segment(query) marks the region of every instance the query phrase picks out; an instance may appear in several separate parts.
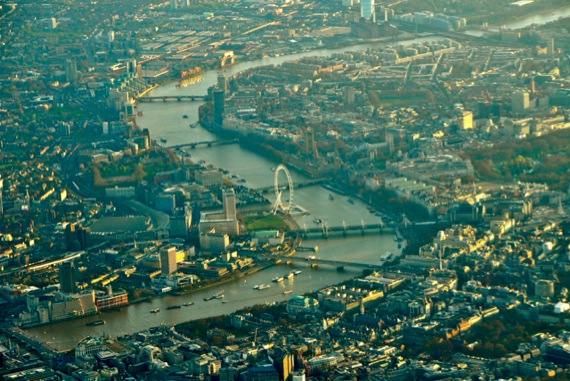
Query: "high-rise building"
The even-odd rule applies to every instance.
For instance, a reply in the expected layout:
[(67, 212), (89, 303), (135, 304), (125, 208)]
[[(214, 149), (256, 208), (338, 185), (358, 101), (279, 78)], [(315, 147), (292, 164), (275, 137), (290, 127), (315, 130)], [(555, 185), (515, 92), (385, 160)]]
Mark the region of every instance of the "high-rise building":
[(555, 46), (555, 40), (553, 36), (548, 42), (547, 50), (547, 54), (549, 55), (553, 55), (556, 53)]
[[(386, 8), (382, 7), (380, 10), (381, 14), (380, 19), (379, 21), (383, 21), (385, 22), (390, 20), (393, 19), (394, 15), (394, 10), (390, 8)], [(376, 18), (378, 21), (378, 16)]]
[(75, 293), (77, 290), (75, 282), (75, 267), (72, 261), (68, 261), (61, 264), (59, 270), (60, 291), (64, 293)]
[(281, 380), (289, 380), (290, 376), (294, 369), (294, 363), (292, 354), (279, 347), (274, 347), (269, 355), (273, 361), (271, 361), (279, 374)]
[(3, 194), (2, 196), (3, 190), (3, 180), (0, 176), (0, 215), (3, 214), (4, 210), (3, 209)]
[(170, 237), (187, 237), (192, 221), (192, 207), (189, 205), (185, 205), (185, 207), (174, 210), (170, 219), (169, 229)]
[(223, 126), (224, 113), (225, 109), (225, 92), (221, 88), (216, 88), (213, 90), (214, 116), (214, 123), (220, 127)]
[(226, 220), (237, 220), (236, 199), (235, 191), (233, 188), (223, 189), (223, 198), (224, 216)]
[(77, 224), (75, 223), (69, 223), (66, 227), (64, 237), (65, 241), (66, 249), (70, 251), (74, 251), (74, 243), (76, 239), (76, 230)]
[(87, 248), (88, 244), (90, 229), (88, 228), (84, 228), (77, 223), (69, 223), (66, 227), (65, 233), (64, 237), (66, 250), (71, 251), (77, 251)]
[(130, 74), (134, 74), (135, 76), (139, 76), (139, 64), (138, 64), (136, 59), (133, 58), (133, 59), (128, 60), (126, 63), (126, 72)]
[(460, 111), (457, 118), (460, 129), (473, 129), (474, 126), (473, 121), (473, 113), (470, 111)]
[(499, 100), (494, 100), (492, 104), (491, 105), (491, 114), (495, 117), (500, 117), (504, 116), (505, 111), (504, 113), (505, 106), (503, 102)]
[(170, 6), (172, 10), (183, 9), (188, 9), (190, 6), (190, 0), (170, 0)]
[(362, 0), (360, 1), (361, 9), (361, 18), (365, 19), (366, 20), (374, 22), (376, 21), (375, 12), (375, 0)]
[(355, 101), (355, 90), (352, 86), (347, 86), (343, 88), (343, 99), (345, 106), (353, 106)]
[(220, 381), (234, 381), (238, 375), (238, 372), (236, 368), (232, 367), (222, 367), (219, 372), (219, 377)]
[(524, 114), (530, 106), (530, 94), (525, 91), (517, 91), (512, 94), (511, 103), (513, 114)]
[(227, 93), (229, 89), (228, 82), (226, 75), (222, 73), (219, 73), (217, 77), (217, 84), (218, 88), (222, 89), (223, 91)]
[(76, 82), (78, 78), (77, 67), (76, 60), (74, 59), (66, 59), (65, 62), (64, 67), (65, 71), (66, 81), (72, 83)]
[(169, 248), (164, 248), (160, 250), (161, 271), (162, 275), (168, 275), (173, 273), (177, 270), (177, 266), (176, 257), (177, 251), (175, 247), (167, 247)]

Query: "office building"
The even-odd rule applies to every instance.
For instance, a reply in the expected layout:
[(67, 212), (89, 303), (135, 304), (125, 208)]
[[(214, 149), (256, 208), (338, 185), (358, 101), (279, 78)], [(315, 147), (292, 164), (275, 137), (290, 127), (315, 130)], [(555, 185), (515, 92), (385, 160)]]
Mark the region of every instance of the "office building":
[(215, 212), (205, 213), (201, 215), (199, 227), (200, 234), (219, 234), (232, 236), (239, 235), (240, 231), (239, 222), (237, 218), (236, 194), (233, 188), (225, 189), (222, 192), (223, 210)]
[(220, 253), (224, 251), (228, 248), (230, 244), (230, 240), (228, 234), (219, 234), (208, 232), (204, 233), (200, 232), (200, 246), (201, 250), (209, 252)]
[(0, 176), (0, 215), (3, 214), (4, 211), (3, 206), (3, 194), (2, 196), (3, 190), (3, 180)]
[(548, 41), (547, 50), (547, 54), (549, 55), (553, 55), (556, 53), (555, 44), (555, 40), (556, 39), (552, 38)]
[(526, 112), (530, 106), (530, 94), (525, 91), (517, 91), (512, 94), (511, 102), (512, 109), (512, 113), (520, 115)]
[(460, 111), (457, 118), (458, 122), (459, 128), (463, 130), (469, 129), (473, 129), (474, 128), (473, 117), (473, 113), (470, 111)]
[(52, 30), (57, 28), (58, 24), (57, 19), (52, 17), (47, 19), (47, 28)]
[(60, 288), (61, 292), (66, 293), (75, 293), (77, 290), (75, 280), (75, 267), (72, 261), (68, 261), (61, 264), (59, 270), (59, 274)]
[(225, 92), (221, 88), (217, 88), (213, 90), (214, 116), (214, 123), (219, 127), (223, 126), (223, 122), (225, 107)]
[(90, 230), (89, 228), (84, 228), (77, 223), (69, 223), (66, 227), (64, 238), (65, 240), (65, 246), (66, 250), (71, 251), (77, 251), (85, 249), (88, 245)]
[(282, 348), (278, 347), (274, 347), (269, 353), (269, 355), (272, 360), (273, 365), (279, 374), (281, 380), (288, 380), (294, 369), (294, 362), (293, 355)]
[(223, 189), (223, 196), (224, 218), (227, 220), (237, 220), (236, 199), (235, 191), (233, 188)]
[(110, 292), (106, 295), (96, 296), (97, 306), (99, 311), (108, 310), (121, 307), (129, 304), (128, 295), (126, 292), (122, 290), (116, 293)]
[(186, 205), (185, 207), (176, 209), (170, 218), (170, 223), (169, 227), (170, 237), (180, 237), (184, 238), (187, 236), (191, 226), (192, 220), (192, 209), (190, 205)]
[(232, 367), (222, 367), (219, 372), (219, 377), (220, 381), (235, 381), (237, 376), (238, 376), (238, 372), (236, 368)]
[(78, 80), (78, 76), (76, 60), (74, 59), (66, 59), (65, 62), (64, 66), (66, 79), (67, 82), (74, 83)]
[(360, 4), (361, 8), (361, 18), (368, 21), (374, 22), (376, 21), (375, 12), (375, 0), (361, 0)]
[(208, 169), (204, 170), (196, 171), (195, 177), (198, 184), (202, 185), (211, 190), (222, 188), (221, 187), (223, 180), (222, 172), (217, 169)]
[(170, 6), (171, 10), (186, 9), (188, 9), (190, 6), (190, 0), (171, 0), (170, 2)]
[(126, 62), (126, 73), (132, 74), (136, 77), (140, 77), (140, 72), (141, 68), (136, 59), (131, 59)]
[(355, 90), (353, 87), (347, 86), (343, 88), (343, 99), (344, 105), (350, 107), (354, 105), (355, 99)]
[(227, 93), (229, 90), (229, 83), (227, 78), (225, 74), (222, 73), (218, 75), (217, 80), (217, 86), (222, 90)]
[(161, 270), (162, 275), (168, 275), (174, 273), (177, 269), (177, 263), (176, 259), (177, 251), (175, 247), (170, 247), (168, 248), (164, 248), (160, 250), (160, 254)]
[(279, 374), (273, 365), (264, 365), (262, 366), (253, 367), (249, 368), (245, 374), (245, 379), (248, 381), (279, 381)]

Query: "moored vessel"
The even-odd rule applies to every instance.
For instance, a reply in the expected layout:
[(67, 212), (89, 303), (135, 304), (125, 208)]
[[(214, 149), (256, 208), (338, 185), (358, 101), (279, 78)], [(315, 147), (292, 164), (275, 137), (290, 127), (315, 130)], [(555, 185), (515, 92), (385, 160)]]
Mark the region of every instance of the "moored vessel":
[(95, 320), (97, 321), (92, 321), (87, 323), (86, 325), (91, 326), (104, 325), (105, 323), (105, 321), (103, 320)]

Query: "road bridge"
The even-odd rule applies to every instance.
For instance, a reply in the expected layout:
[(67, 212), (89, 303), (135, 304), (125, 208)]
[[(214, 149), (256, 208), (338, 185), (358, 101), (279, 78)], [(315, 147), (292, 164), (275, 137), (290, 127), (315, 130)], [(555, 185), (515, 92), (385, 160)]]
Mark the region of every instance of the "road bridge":
[(184, 101), (199, 101), (201, 102), (208, 99), (208, 95), (173, 95), (169, 96), (148, 96), (135, 99), (139, 102), (146, 102), (161, 101), (165, 102), (174, 100), (179, 102)]
[(312, 265), (324, 265), (334, 267), (338, 269), (347, 268), (365, 269), (380, 270), (383, 268), (383, 263), (373, 264), (359, 263), (347, 261), (330, 260), (319, 258), (312, 258), (308, 260), (302, 257), (288, 256), (282, 256), (282, 261), (287, 261), (285, 262), (299, 265), (304, 264), (308, 267), (315, 267)]
[(210, 147), (216, 145), (221, 145), (234, 144), (239, 142), (239, 139), (235, 139), (217, 140), (201, 141), (190, 143), (168, 146), (168, 148), (175, 149), (179, 149), (187, 147), (194, 148), (198, 147), (199, 146), (205, 146)]
[(13, 327), (3, 327), (2, 331), (3, 331), (7, 334), (12, 336), (21, 341), (26, 343), (35, 349), (44, 359), (53, 356), (57, 356), (62, 354), (62, 351), (61, 351), (47, 343), (42, 341), (38, 338), (33, 336), (29, 333), (17, 327), (11, 326)]
[[(320, 185), (328, 182), (332, 179), (328, 178), (320, 178), (316, 179), (313, 179), (304, 181), (294, 182), (293, 184), (294, 188), (299, 188), (316, 185)], [(270, 191), (274, 189), (274, 185), (270, 185), (272, 186), (269, 186), (253, 189), (259, 193), (264, 193)], [(282, 185), (285, 186), (287, 185)]]
[(373, 234), (378, 234), (395, 233), (398, 228), (394, 225), (389, 225), (381, 223), (371, 224), (366, 224), (362, 223), (358, 225), (350, 225), (344, 224), (341, 226), (329, 226), (325, 223), (321, 223), (320, 226), (310, 228), (306, 227), (291, 231), (291, 233), (300, 235), (304, 238), (310, 236), (314, 239), (314, 236), (320, 236), (323, 238), (327, 238), (330, 236), (362, 234), (360, 235)]

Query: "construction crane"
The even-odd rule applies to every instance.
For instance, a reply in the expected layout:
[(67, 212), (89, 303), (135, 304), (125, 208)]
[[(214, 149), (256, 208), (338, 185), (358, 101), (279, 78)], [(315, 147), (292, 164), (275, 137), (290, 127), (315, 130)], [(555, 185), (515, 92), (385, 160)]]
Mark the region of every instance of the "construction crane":
[(298, 354), (302, 361), (305, 367), (305, 371), (306, 379), (309, 380), (310, 380), (310, 369), (311, 369), (308, 363), (304, 358), (301, 351), (298, 351)]

